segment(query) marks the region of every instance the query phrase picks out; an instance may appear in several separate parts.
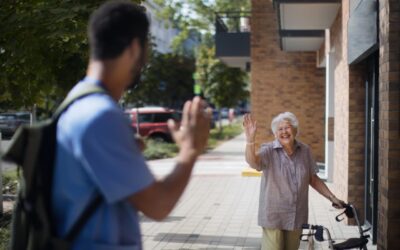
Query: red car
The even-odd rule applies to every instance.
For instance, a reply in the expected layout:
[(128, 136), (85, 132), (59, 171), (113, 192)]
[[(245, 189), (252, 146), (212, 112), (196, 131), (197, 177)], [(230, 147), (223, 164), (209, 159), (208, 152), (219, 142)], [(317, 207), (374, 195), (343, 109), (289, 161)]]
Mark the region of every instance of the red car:
[[(130, 118), (133, 129), (137, 132), (137, 126), (139, 122), (139, 134), (144, 137), (148, 137), (157, 140), (168, 141), (172, 141), (171, 135), (168, 128), (167, 123), (168, 119), (173, 119), (179, 122), (181, 119), (181, 113), (172, 109), (165, 108), (161, 107), (144, 107), (140, 108), (135, 108), (125, 111), (125, 112)], [(137, 112), (139, 112), (139, 121), (137, 121)]]

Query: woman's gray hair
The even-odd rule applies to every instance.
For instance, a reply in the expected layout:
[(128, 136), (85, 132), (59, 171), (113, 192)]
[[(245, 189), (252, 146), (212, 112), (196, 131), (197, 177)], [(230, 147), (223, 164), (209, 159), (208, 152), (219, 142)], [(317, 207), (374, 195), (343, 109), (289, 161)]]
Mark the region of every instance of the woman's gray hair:
[(298, 127), (299, 123), (297, 118), (293, 113), (289, 112), (279, 113), (276, 117), (274, 117), (271, 123), (271, 128), (273, 132), (274, 136), (276, 134), (277, 130), (279, 124), (284, 121), (288, 121), (292, 126), (298, 130)]

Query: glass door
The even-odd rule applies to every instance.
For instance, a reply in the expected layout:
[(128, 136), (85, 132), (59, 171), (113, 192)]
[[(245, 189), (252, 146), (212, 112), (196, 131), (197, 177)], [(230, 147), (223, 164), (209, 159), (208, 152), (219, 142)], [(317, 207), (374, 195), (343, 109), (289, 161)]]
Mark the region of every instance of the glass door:
[(379, 126), (379, 80), (378, 76), (379, 68), (379, 54), (376, 52), (366, 59), (367, 63), (366, 94), (366, 129), (365, 158), (365, 217), (367, 226), (371, 227), (372, 239), (376, 244), (377, 220), (378, 174), (378, 168)]

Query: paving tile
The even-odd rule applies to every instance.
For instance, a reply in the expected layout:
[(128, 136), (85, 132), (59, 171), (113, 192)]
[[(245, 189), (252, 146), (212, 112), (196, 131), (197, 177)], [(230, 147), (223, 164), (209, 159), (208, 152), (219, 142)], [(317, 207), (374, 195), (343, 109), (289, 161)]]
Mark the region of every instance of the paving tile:
[[(243, 142), (243, 137), (238, 137), (237, 142), (231, 141), (226, 148), (223, 144), (217, 151), (222, 161), (199, 162), (196, 166), (197, 170), (191, 180), (185, 192), (169, 217), (164, 222), (154, 222), (144, 216), (140, 216), (144, 250), (155, 249), (255, 249), (260, 250), (262, 232), (257, 222), (260, 177), (244, 177), (240, 176), (241, 169), (245, 166), (243, 149), (242, 145), (235, 145)], [(334, 218), (338, 214), (337, 210), (333, 209), (327, 200), (310, 188), (309, 199), (309, 222), (315, 224), (322, 224), (330, 230), (333, 236), (340, 238), (344, 236), (357, 236), (357, 227), (347, 226), (343, 223), (337, 223)], [(232, 156), (235, 151), (234, 157), (237, 162), (233, 163), (237, 168), (224, 168), (224, 161), (228, 161)], [(321, 243), (315, 242), (315, 250), (323, 250), (328, 249), (327, 242)], [(164, 173), (162, 162), (159, 174), (157, 174), (157, 164), (153, 164), (152, 171), (161, 178)], [(300, 249), (307, 246), (302, 243)], [(224, 174), (227, 170), (230, 174)], [(211, 155), (216, 153), (212, 151)], [(227, 156), (223, 155), (228, 152)]]

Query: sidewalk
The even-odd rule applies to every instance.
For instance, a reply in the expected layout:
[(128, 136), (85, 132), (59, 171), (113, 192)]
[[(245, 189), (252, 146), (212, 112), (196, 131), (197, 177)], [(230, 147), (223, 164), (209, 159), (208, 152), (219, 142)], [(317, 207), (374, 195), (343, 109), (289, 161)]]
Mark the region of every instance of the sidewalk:
[[(246, 165), (244, 158), (245, 139), (243, 134), (223, 144), (214, 150), (202, 156), (195, 167), (194, 174), (187, 189), (170, 216), (162, 222), (154, 222), (143, 216), (141, 217), (142, 237), (145, 250), (152, 249), (260, 249), (261, 240), (261, 229), (257, 224), (257, 219), (260, 177), (241, 177), (241, 171)], [(327, 200), (310, 188), (309, 223), (320, 224), (329, 228), (333, 237), (339, 240), (345, 237), (358, 237), (357, 229), (353, 226), (347, 226), (343, 223), (337, 223), (334, 218), (339, 212), (332, 208)], [(160, 178), (168, 173), (174, 165), (173, 159), (151, 161), (149, 165), (155, 175)], [(327, 244), (315, 243), (315, 249), (328, 249)], [(303, 243), (300, 249), (307, 249)]]

